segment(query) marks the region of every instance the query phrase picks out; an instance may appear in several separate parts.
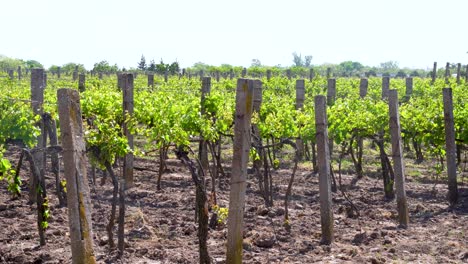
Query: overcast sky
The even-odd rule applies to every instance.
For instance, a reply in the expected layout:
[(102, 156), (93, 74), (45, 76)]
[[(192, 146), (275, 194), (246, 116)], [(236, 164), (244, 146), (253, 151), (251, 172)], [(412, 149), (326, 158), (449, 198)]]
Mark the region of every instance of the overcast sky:
[(82, 0), (78, 1), (58, 0), (7, 0), (0, 3), (0, 53), (9, 57), (38, 60), (46, 67), (72, 62), (81, 63), (90, 70), (94, 63), (103, 60), (126, 67), (136, 67), (142, 53), (148, 62), (153, 58), (157, 63), (162, 58), (166, 64), (178, 60), (182, 67), (192, 66), (196, 61), (214, 65), (226, 64), (250, 66), (252, 59), (259, 59), (263, 65), (274, 65), (291, 66), (293, 52), (313, 56), (312, 64), (337, 63), (348, 60), (358, 61), (366, 65), (377, 66), (382, 62), (391, 60), (398, 61), (401, 67), (422, 68), (431, 67), (435, 60), (441, 66), (448, 62), (468, 64), (468, 15), (468, 0), (462, 0), (287, 0), (239, 0), (235, 1), (211, 0), (170, 0), (160, 1)]

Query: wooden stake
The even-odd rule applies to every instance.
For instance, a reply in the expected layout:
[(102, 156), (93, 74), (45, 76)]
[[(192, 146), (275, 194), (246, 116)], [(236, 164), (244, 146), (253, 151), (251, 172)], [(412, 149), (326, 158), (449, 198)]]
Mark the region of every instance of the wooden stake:
[(317, 148), (318, 152), (319, 182), (320, 210), (321, 216), (322, 244), (332, 244), (334, 233), (331, 189), (330, 157), (328, 139), (327, 119), (326, 110), (326, 99), (324, 95), (315, 96), (315, 108), (316, 136)]
[(253, 106), (254, 88), (254, 81), (246, 79), (238, 79), (236, 94), (236, 108), (234, 134), (234, 148), (230, 186), (229, 206), (228, 217), (227, 254), (226, 264), (242, 263), (243, 233), (244, 212), (245, 200), (247, 165), (249, 157), (250, 145), (250, 129)]
[(405, 168), (403, 156), (401, 133), (398, 106), (398, 97), (397, 90), (389, 90), (389, 110), (390, 120), (389, 122), (392, 146), (392, 152), (394, 167), (395, 182), (396, 192), (397, 206), (399, 221), (400, 226), (406, 228), (409, 222), (408, 209), (405, 187)]
[(96, 263), (93, 248), (93, 241), (90, 199), (86, 165), (86, 152), (82, 124), (79, 93), (75, 90), (69, 89), (59, 89), (57, 92), (61, 134), (61, 139), (63, 150), (64, 173), (67, 183), (67, 198), (69, 221), (72, 258), (72, 264), (81, 264)]
[(452, 90), (451, 88), (444, 88), (443, 91), (444, 113), (445, 126), (446, 144), (446, 157), (447, 163), (448, 185), (448, 200), (452, 206), (453, 205), (456, 204), (458, 199), (457, 175), (456, 152), (454, 120), (453, 109)]

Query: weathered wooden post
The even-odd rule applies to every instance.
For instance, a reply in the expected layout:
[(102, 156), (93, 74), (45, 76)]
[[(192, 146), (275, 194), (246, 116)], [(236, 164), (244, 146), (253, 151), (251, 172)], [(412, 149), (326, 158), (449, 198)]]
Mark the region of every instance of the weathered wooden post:
[(231, 81), (234, 77), (234, 69), (231, 68), (229, 74)]
[(184, 67), (182, 70), (182, 76), (185, 77), (186, 75), (186, 70)]
[(326, 71), (326, 76), (328, 80), (331, 76), (331, 67), (328, 67)]
[(242, 70), (241, 76), (243, 77), (241, 78), (245, 78), (247, 74), (247, 69), (244, 67)]
[(458, 199), (457, 175), (456, 152), (455, 136), (454, 121), (453, 108), (452, 89), (450, 88), (443, 88), (444, 114), (445, 125), (446, 145), (446, 157), (447, 163), (448, 185), (448, 200), (452, 206), (453, 205), (456, 204)]
[(312, 81), (313, 80), (315, 76), (315, 72), (314, 72), (313, 68), (310, 68), (309, 73), (309, 81)]
[(168, 81), (168, 71), (167, 69), (164, 73), (164, 82), (167, 83)]
[(57, 70), (57, 76), (59, 80), (61, 77), (61, 67), (58, 67)]
[(407, 79), (406, 77), (406, 90), (405, 97), (406, 95), (406, 100), (409, 100), (413, 92), (413, 79), (412, 77), (408, 77)]
[(334, 104), (336, 96), (336, 80), (337, 79), (331, 78), (327, 80), (327, 104), (330, 106)]
[(124, 75), (126, 73), (117, 73), (117, 86), (119, 90), (122, 90), (123, 89)]
[(392, 155), (394, 167), (395, 183), (396, 191), (397, 207), (399, 219), (399, 225), (405, 228), (408, 226), (409, 221), (408, 208), (406, 196), (405, 185), (405, 168), (402, 149), (402, 142), (398, 106), (398, 97), (397, 90), (389, 90), (389, 113), (390, 117), (389, 121), (392, 149)]
[(388, 95), (390, 87), (390, 77), (386, 76), (384, 77), (382, 77), (382, 91), (381, 96), (382, 100), (388, 99)]
[[(305, 97), (305, 83), (304, 79), (300, 79), (296, 80), (296, 110), (299, 110), (303, 108)], [(296, 139), (296, 143), (298, 154), (299, 159), (303, 159), (304, 153), (304, 144), (303, 139), (299, 137), (300, 138)]]
[(267, 81), (270, 81), (271, 77), (271, 70), (269, 69), (267, 69), (266, 73), (267, 77)]
[(316, 137), (317, 147), (319, 155), (318, 154), (319, 182), (319, 195), (320, 203), (321, 225), (322, 235), (321, 244), (331, 244), (333, 241), (333, 226), (334, 222), (333, 217), (332, 203), (331, 188), (330, 159), (327, 124), (326, 103), (326, 99), (324, 95), (315, 96), (315, 107)]
[[(34, 114), (42, 116), (43, 112), (44, 92), (46, 83), (45, 82), (45, 76), (44, 69), (31, 69), (31, 103), (32, 109)], [(45, 174), (43, 161), (44, 159), (44, 151), (37, 151), (32, 154), (34, 162), (41, 176)], [(29, 185), (29, 200), (32, 202), (37, 202), (36, 198), (37, 181), (34, 177), (33, 173), (31, 173)], [(40, 127), (41, 133), (38, 137), (37, 147), (42, 148), (44, 143), (44, 126), (42, 118), (37, 125)]]
[(287, 69), (286, 71), (286, 75), (289, 81), (290, 79), (291, 81), (292, 76), (291, 69)]
[(72, 257), (72, 264), (81, 264), (96, 263), (93, 247), (93, 241), (90, 196), (87, 175), (86, 162), (86, 152), (82, 124), (79, 93), (75, 90), (69, 89), (59, 89), (57, 92), (61, 134), (61, 139), (63, 151), (64, 172), (67, 184), (67, 198), (69, 222)]
[(466, 69), (465, 74), (465, 83), (468, 83), (468, 65), (467, 63), (466, 67), (465, 71)]
[[(132, 117), (134, 110), (134, 79), (132, 73), (122, 73), (123, 79), (123, 88), (122, 86), (123, 94), (123, 112), (124, 116)], [(133, 152), (130, 152), (125, 155), (123, 165), (123, 170), (126, 188), (132, 188), (134, 185), (134, 180), (133, 169), (134, 157)], [(127, 139), (129, 147), (133, 151), (134, 147), (133, 136), (129, 130), (128, 122), (123, 122), (123, 132)]]
[(445, 81), (448, 85), (449, 82), (450, 74), (450, 64), (448, 61), (446, 64), (445, 77)]
[(17, 70), (18, 76), (18, 80), (21, 80), (22, 78), (22, 71), (21, 66), (18, 66)]
[(103, 78), (103, 73), (101, 72), (99, 72), (98, 75), (99, 80), (102, 80)]
[(154, 74), (148, 74), (147, 79), (147, 83), (148, 87), (154, 87)]
[[(199, 144), (199, 159), (201, 163), (203, 171), (204, 171), (205, 175), (207, 174), (209, 168), (208, 151), (207, 143), (204, 139), (203, 134), (201, 137), (202, 139)], [(201, 96), (201, 115), (204, 116), (206, 111), (204, 106), (206, 98), (209, 94), (211, 90), (211, 77), (203, 77), (202, 79)]]
[(75, 68), (73, 74), (73, 81), (76, 81), (78, 77), (78, 66), (75, 66)]
[(216, 78), (216, 82), (219, 82), (220, 80), (220, 74), (219, 70), (216, 70), (215, 74)]
[(431, 84), (434, 84), (437, 76), (437, 62), (434, 62), (433, 66), (433, 70), (431, 76), (432, 77)]
[(242, 263), (243, 235), (244, 214), (246, 183), (247, 165), (249, 157), (250, 145), (250, 129), (253, 106), (254, 88), (254, 81), (246, 79), (238, 79), (236, 94), (236, 109), (234, 131), (234, 150), (232, 162), (232, 171), (230, 185), (229, 207), (228, 212), (227, 257), (226, 264)]
[(85, 78), (86, 78), (85, 74), (79, 74), (78, 91), (79, 89), (80, 93), (84, 92), (85, 90)]
[(361, 98), (365, 98), (367, 94), (368, 90), (368, 79), (366, 78), (361, 78), (360, 83), (360, 96)]
[(10, 80), (13, 80), (14, 78), (14, 72), (11, 68), (10, 70), (9, 68), (8, 73)]
[(460, 84), (461, 70), (461, 63), (458, 63), (457, 66), (457, 71), (456, 80), (458, 86)]
[(201, 81), (204, 76), (204, 71), (202, 70), (199, 71), (199, 77)]

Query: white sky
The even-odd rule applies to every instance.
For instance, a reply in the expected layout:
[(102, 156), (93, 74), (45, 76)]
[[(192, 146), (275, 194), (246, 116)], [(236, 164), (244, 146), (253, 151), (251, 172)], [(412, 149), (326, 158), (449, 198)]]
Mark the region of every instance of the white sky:
[(258, 59), (265, 65), (291, 66), (292, 62), (292, 52), (313, 56), (312, 64), (337, 63), (348, 60), (358, 61), (366, 65), (377, 66), (381, 62), (392, 60), (397, 61), (401, 67), (428, 68), (436, 60), (441, 67), (447, 62), (468, 63), (468, 37), (467, 33), (468, 17), (468, 0), (359, 0), (239, 0), (235, 1), (211, 0), (174, 0), (156, 1), (134, 0), (130, 1), (114, 0), (82, 0), (78, 1), (60, 0), (3, 0), (0, 4), (0, 53), (9, 57), (39, 60), (46, 68), (53, 64), (60, 65), (70, 62), (82, 63), (90, 70), (94, 63), (103, 60), (126, 67), (135, 67), (143, 53), (148, 63), (152, 58), (158, 63), (161, 57), (166, 64), (176, 60), (184, 67), (192, 66), (196, 61), (214, 65), (227, 64), (249, 66), (252, 59)]

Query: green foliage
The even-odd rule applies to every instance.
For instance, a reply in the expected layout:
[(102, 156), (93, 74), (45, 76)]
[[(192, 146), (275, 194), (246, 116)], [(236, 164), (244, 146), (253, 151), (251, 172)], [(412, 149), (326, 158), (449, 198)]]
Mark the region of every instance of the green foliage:
[(112, 66), (106, 61), (105, 60), (94, 64), (93, 70), (94, 72), (109, 73), (117, 73), (118, 69), (119, 71), (117, 64), (115, 64)]

